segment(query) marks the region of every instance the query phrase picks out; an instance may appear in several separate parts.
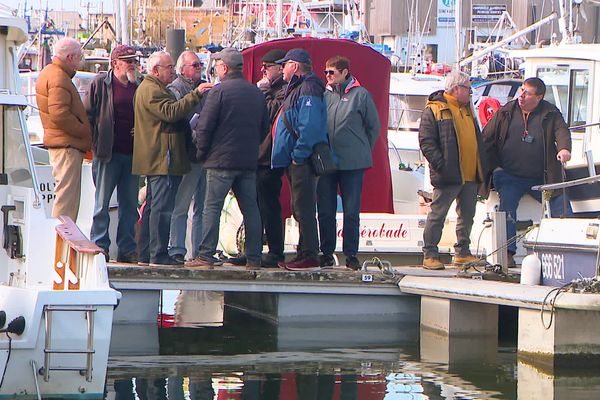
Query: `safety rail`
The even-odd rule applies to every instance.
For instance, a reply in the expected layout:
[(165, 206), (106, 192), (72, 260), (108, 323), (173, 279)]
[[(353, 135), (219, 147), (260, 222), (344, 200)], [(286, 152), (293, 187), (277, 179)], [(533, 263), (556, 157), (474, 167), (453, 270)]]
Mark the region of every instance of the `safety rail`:
[(80, 286), (81, 278), (86, 275), (93, 264), (93, 260), (96, 255), (102, 253), (102, 249), (89, 240), (81, 231), (69, 216), (60, 216), (59, 218), (62, 223), (56, 226), (56, 239), (53, 290), (79, 290)]

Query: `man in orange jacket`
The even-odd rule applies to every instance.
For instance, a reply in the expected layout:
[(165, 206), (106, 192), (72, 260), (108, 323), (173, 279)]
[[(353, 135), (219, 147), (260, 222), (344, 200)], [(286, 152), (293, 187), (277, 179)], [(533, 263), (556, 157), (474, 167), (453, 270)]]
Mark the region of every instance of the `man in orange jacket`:
[(91, 147), (91, 127), (86, 112), (79, 94), (71, 80), (80, 64), (83, 55), (80, 43), (73, 38), (64, 38), (55, 43), (53, 61), (41, 71), (36, 84), (36, 99), (39, 110), (44, 131), (44, 144), (48, 149), (50, 161), (53, 168), (53, 176), (55, 180), (55, 196), (52, 215), (54, 217), (65, 215), (76, 221), (79, 209), (81, 185), (81, 167), (84, 155)]

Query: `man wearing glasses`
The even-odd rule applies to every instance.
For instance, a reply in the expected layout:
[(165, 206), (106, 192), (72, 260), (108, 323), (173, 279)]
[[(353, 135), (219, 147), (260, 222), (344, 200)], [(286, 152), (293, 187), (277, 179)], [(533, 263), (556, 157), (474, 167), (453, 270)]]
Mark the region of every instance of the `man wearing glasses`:
[(169, 53), (162, 51), (157, 51), (148, 58), (147, 65), (148, 74), (137, 89), (134, 101), (134, 145), (132, 170), (134, 174), (147, 176), (146, 203), (143, 214), (138, 249), (139, 264), (154, 266), (178, 266), (183, 265), (182, 261), (171, 258), (168, 253), (168, 247), (171, 217), (174, 206), (176, 194), (183, 175), (191, 171), (186, 144), (186, 139), (190, 129), (188, 117), (193, 108), (201, 101), (201, 93), (207, 89), (199, 87), (177, 100), (175, 96), (167, 87), (175, 78), (175, 65)]
[(137, 192), (140, 178), (132, 173), (133, 141), (133, 129), (134, 121), (133, 98), (139, 83), (137, 71), (138, 59), (134, 49), (127, 45), (118, 45), (111, 52), (111, 67), (107, 74), (99, 74), (92, 82), (84, 99), (84, 105), (92, 127), (92, 138), (93, 162), (92, 167), (94, 182), (96, 187), (94, 212), (91, 230), (91, 240), (104, 250), (105, 257), (108, 261), (110, 243), (109, 230), (110, 219), (109, 214), (109, 201), (116, 187), (118, 197), (117, 262), (137, 263), (135, 232), (137, 217)]
[[(532, 186), (548, 183), (556, 183), (562, 180), (561, 165), (571, 159), (571, 138), (570, 133), (561, 113), (553, 104), (543, 100), (546, 90), (544, 82), (538, 78), (528, 78), (524, 82), (519, 92), (518, 98), (507, 103), (495, 114), (483, 130), (483, 135), (491, 171), (493, 171), (492, 182), (499, 195), (500, 200), (499, 211), (505, 211), (507, 222), (507, 238), (513, 238), (516, 234), (517, 208), (521, 198), (528, 193), (541, 203), (541, 192), (531, 190)], [(552, 215), (559, 215), (570, 210), (569, 205), (565, 210), (562, 196), (555, 192), (550, 203)], [(512, 240), (508, 245), (508, 266), (515, 266), (516, 241)]]
[[(192, 141), (191, 130), (186, 138), (188, 153), (191, 165), (191, 171), (184, 175), (176, 195), (175, 204), (171, 221), (170, 231), (169, 256), (184, 263), (187, 249), (185, 243), (187, 227), (188, 213), (192, 198), (194, 199), (192, 222), (191, 243), (195, 244), (199, 243), (202, 236), (202, 218), (206, 181), (204, 168), (198, 161), (196, 157), (196, 148)], [(210, 89), (213, 85), (201, 79), (203, 65), (196, 53), (184, 50), (178, 58), (176, 66), (177, 78), (168, 87), (178, 100), (198, 87), (202, 88), (203, 99), (205, 91)], [(190, 113), (189, 118), (190, 122), (194, 116), (201, 113), (202, 101)], [(191, 256), (195, 259), (197, 246), (193, 245), (194, 251)]]
[(437, 270), (446, 268), (439, 258), (438, 246), (447, 213), (453, 201), (456, 200), (457, 219), (455, 253), (453, 259), (455, 265), (466, 265), (478, 263), (479, 259), (470, 254), (470, 236), (476, 205), (478, 185), (484, 182), (486, 171), (482, 155), (483, 145), (478, 126), (473, 117), (470, 101), (472, 91), (468, 75), (459, 71), (454, 71), (446, 76), (445, 90), (432, 93), (423, 112), (419, 130), (419, 142), (421, 150), (429, 164), (431, 183), (434, 187), (433, 200), (431, 204), (423, 234), (423, 268)]
[(310, 164), (309, 158), (313, 152), (314, 145), (328, 141), (327, 124), (327, 113), (324, 97), (325, 85), (312, 71), (312, 62), (309, 55), (304, 49), (296, 48), (288, 51), (277, 63), (283, 65), (283, 78), (288, 84), (283, 102), (272, 130), (273, 135), (272, 168), (286, 168), (291, 190), (293, 214), (299, 225), (300, 237), (297, 249), (297, 256), (293, 261), (279, 263), (280, 267), (290, 270), (311, 270), (320, 268), (318, 256), (319, 247), (316, 214), (316, 176)]

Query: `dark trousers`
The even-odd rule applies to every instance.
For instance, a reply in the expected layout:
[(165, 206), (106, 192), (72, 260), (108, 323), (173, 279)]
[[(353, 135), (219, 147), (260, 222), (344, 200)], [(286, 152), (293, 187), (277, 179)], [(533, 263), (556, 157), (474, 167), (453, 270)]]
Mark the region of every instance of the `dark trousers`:
[(259, 166), (257, 170), (257, 188), (258, 204), (270, 254), (277, 257), (277, 259), (283, 259), (284, 237), (283, 224), (281, 214), (280, 194), (282, 185), (281, 179), (284, 171), (282, 168), (271, 169), (270, 167)]
[(359, 240), (360, 210), (364, 171), (363, 169), (338, 171), (319, 177), (317, 185), (318, 201), (317, 200), (321, 252), (326, 255), (331, 255), (335, 251), (337, 235), (336, 218), (338, 185), (339, 186), (343, 210), (343, 252), (346, 257), (354, 256), (358, 253)]
[(287, 173), (291, 188), (292, 206), (292, 213), (299, 225), (300, 237), (297, 250), (298, 254), (305, 258), (315, 258), (318, 254), (318, 236), (316, 214), (316, 176), (308, 163), (300, 165), (291, 164), (288, 168)]
[(470, 255), (470, 235), (476, 208), (478, 183), (472, 182), (468, 182), (461, 185), (451, 185), (439, 188), (434, 188), (431, 209), (427, 216), (427, 219), (423, 234), (423, 240), (424, 244), (423, 249), (424, 257), (429, 258), (439, 257), (438, 245), (441, 238), (442, 232), (447, 214), (452, 202), (456, 199), (457, 222), (456, 229), (457, 242), (455, 245), (455, 254), (463, 256)]
[(139, 260), (154, 263), (160, 263), (169, 259), (168, 250), (171, 217), (174, 207), (176, 194), (182, 178), (181, 176), (170, 176), (158, 175), (156, 176), (147, 176), (146, 203), (142, 217), (142, 222), (138, 247)]

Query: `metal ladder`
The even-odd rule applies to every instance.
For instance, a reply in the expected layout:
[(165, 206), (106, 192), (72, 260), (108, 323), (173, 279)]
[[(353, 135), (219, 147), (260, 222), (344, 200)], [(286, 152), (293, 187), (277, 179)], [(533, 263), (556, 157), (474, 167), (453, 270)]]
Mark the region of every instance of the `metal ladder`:
[[(49, 382), (49, 372), (52, 370), (59, 371), (79, 371), (80, 374), (85, 376), (88, 382), (92, 381), (92, 376), (93, 356), (95, 352), (94, 347), (94, 314), (98, 308), (91, 306), (80, 306), (70, 307), (66, 306), (62, 307), (58, 306), (44, 305), (45, 329), (44, 365), (39, 369), (39, 374), (44, 376), (44, 381)], [(87, 322), (87, 348), (84, 350), (77, 349), (73, 350), (65, 349), (56, 349), (52, 348), (52, 315), (56, 312), (84, 312)], [(51, 367), (51, 354), (79, 354), (86, 355), (86, 363), (85, 367)]]

